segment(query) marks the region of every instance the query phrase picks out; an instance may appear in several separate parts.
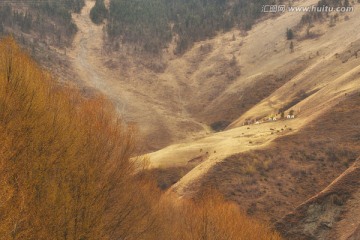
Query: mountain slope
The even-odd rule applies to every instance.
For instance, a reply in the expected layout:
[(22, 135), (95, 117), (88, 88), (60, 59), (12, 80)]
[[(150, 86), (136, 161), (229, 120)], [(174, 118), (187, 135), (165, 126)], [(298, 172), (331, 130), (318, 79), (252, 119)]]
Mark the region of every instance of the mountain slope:
[[(228, 141), (238, 140), (242, 138), (249, 138), (250, 133), (262, 125), (268, 127), (265, 131), (274, 132), (270, 136), (276, 135), (272, 141), (266, 144), (258, 146), (258, 138), (251, 138), (252, 143), (246, 141), (238, 145), (237, 153), (230, 154), (226, 157), (216, 159), (216, 155), (221, 155), (222, 151), (217, 147), (218, 142), (214, 142), (216, 153), (207, 150), (205, 145), (189, 144), (188, 150), (196, 146), (209, 152), (209, 157), (202, 162), (175, 183), (170, 191), (174, 191), (184, 197), (194, 197), (204, 189), (211, 188), (219, 189), (227, 198), (236, 202), (250, 214), (266, 220), (279, 219), (304, 201), (323, 189), (345, 170), (360, 154), (360, 127), (359, 123), (360, 113), (358, 104), (360, 97), (359, 92), (348, 96), (330, 111), (300, 129), (290, 131), (285, 125), (289, 126), (295, 120), (281, 121), (276, 122), (281, 126), (270, 130), (273, 123), (268, 123), (257, 125), (246, 126), (237, 128), (224, 132), (230, 134), (242, 130), (245, 134), (236, 138), (228, 137)], [(183, 158), (185, 154), (174, 150), (174, 155)], [(161, 162), (163, 167), (167, 167), (168, 162)], [(189, 150), (188, 160), (193, 159)], [(197, 152), (194, 156), (198, 156), (202, 153)], [(150, 159), (158, 159), (150, 155)], [(190, 166), (188, 162), (183, 163)]]
[(293, 213), (287, 215), (277, 223), (276, 227), (282, 232), (287, 239), (337, 239), (342, 240), (359, 239), (358, 230), (360, 223), (360, 219), (359, 215), (360, 209), (360, 158), (354, 164), (336, 179), (326, 188), (316, 195), (297, 207)]
[[(157, 168), (186, 167), (188, 172), (179, 177), (171, 189), (183, 197), (194, 197), (205, 188), (209, 187), (219, 189), (228, 198), (237, 202), (250, 213), (264, 219), (278, 219), (308, 198), (320, 191), (344, 171), (359, 155), (359, 120), (358, 107), (360, 87), (360, 61), (357, 57), (360, 45), (360, 35), (352, 30), (360, 24), (359, 12), (348, 13), (349, 19), (345, 21), (345, 16), (331, 29), (326, 23), (320, 23), (317, 27), (323, 31), (317, 38), (295, 41), (295, 52), (291, 54), (286, 41), (280, 34), (274, 38), (274, 46), (278, 46), (273, 54), (264, 55), (264, 60), (260, 57), (244, 67), (241, 75), (213, 103), (222, 98), (227, 100), (220, 102), (214, 116), (228, 116), (227, 106), (234, 106), (231, 90), (239, 101), (244, 101), (241, 91), (250, 92), (249, 96), (255, 96), (261, 84), (255, 84), (274, 76), (289, 79), (270, 91), (270, 95), (243, 114), (224, 131), (193, 140), (170, 146), (149, 155), (152, 166)], [(285, 16), (291, 16), (286, 13), (281, 17), (267, 20), (256, 25), (246, 38), (255, 40), (250, 36), (258, 34), (270, 24), (285, 24), (289, 19)], [(281, 119), (279, 112), (281, 108), (287, 115), (292, 109), (295, 113), (295, 119)], [(244, 125), (248, 120), (259, 121), (260, 124)], [(277, 116), (277, 121), (269, 121), (264, 118)], [(265, 49), (258, 46), (259, 51)]]
[[(218, 122), (229, 123), (288, 81), (297, 73), (303, 70), (310, 63), (303, 59), (299, 59), (289, 53), (286, 49), (288, 44), (284, 39), (284, 33), (287, 27), (292, 27), (300, 21), (302, 14), (296, 13), (288, 13), (260, 23), (253, 28), (247, 36), (243, 32), (236, 30), (218, 34), (214, 37), (197, 43), (182, 56), (174, 55), (175, 43), (171, 43), (161, 56), (155, 57), (140, 53), (132, 45), (120, 44), (118, 49), (114, 51), (104, 40), (103, 25), (97, 26), (91, 23), (88, 15), (93, 2), (87, 1), (86, 6), (80, 15), (73, 14), (74, 20), (80, 30), (75, 39), (70, 55), (75, 68), (80, 74), (79, 78), (85, 81), (87, 85), (108, 95), (118, 105), (118, 109), (126, 120), (138, 123), (140, 134), (146, 138), (146, 151), (156, 150), (173, 143), (205, 135), (211, 132), (210, 125), (214, 125)], [(261, 75), (256, 65), (269, 63), (262, 71), (267, 71), (267, 74)], [(271, 64), (277, 59), (281, 59), (273, 71), (269, 71)], [(263, 32), (273, 23), (279, 27), (272, 31)], [(254, 88), (258, 89), (256, 97), (250, 97), (249, 92)], [(279, 54), (274, 55), (273, 49), (269, 49), (269, 44), (277, 47)], [(296, 4), (309, 4), (316, 1), (306, 0)], [(265, 38), (270, 39), (269, 43), (260, 40)], [(268, 84), (264, 87), (261, 83), (267, 80)], [(252, 54), (256, 49), (256, 56)]]
[[(298, 50), (293, 54), (285, 53), (286, 47), (282, 47), (282, 55), (268, 56), (269, 65), (256, 64), (258, 75), (246, 78), (241, 75), (237, 81), (237, 85), (243, 82), (246, 87), (237, 87), (233, 85), (230, 89), (234, 91), (243, 91), (250, 92), (249, 96), (256, 96), (257, 90), (262, 91), (261, 84), (253, 84), (264, 79), (260, 75), (268, 71), (270, 66), (274, 66), (273, 75), (289, 79), (273, 91), (271, 95), (252, 108), (231, 124), (228, 131), (195, 141), (192, 147), (192, 142), (185, 143), (177, 146), (171, 146), (150, 156), (154, 165), (163, 161), (171, 162), (166, 155), (175, 150), (177, 156), (187, 155), (185, 159), (176, 160), (184, 163), (198, 156), (198, 146), (204, 146), (207, 141), (213, 145), (218, 145), (222, 138), (227, 139), (229, 144), (229, 135), (235, 139), (243, 133), (255, 136), (253, 140), (256, 142), (257, 134), (261, 133), (265, 139), (258, 139), (262, 142), (277, 138), (269, 129), (280, 129), (287, 125), (292, 128), (293, 132), (283, 132), (282, 134), (291, 134), (295, 131), (302, 128), (326, 112), (331, 111), (332, 107), (345, 99), (347, 95), (359, 91), (360, 82), (357, 76), (359, 72), (359, 59), (354, 56), (360, 49), (357, 33), (350, 36), (347, 24), (354, 26), (360, 24), (359, 18), (354, 15), (349, 21), (339, 23), (336, 27), (327, 30), (325, 34), (317, 39), (298, 41)], [(284, 109), (288, 114), (291, 109), (295, 110), (296, 118), (285, 123), (277, 122), (266, 122), (265, 124), (255, 125), (247, 130), (248, 126), (241, 126), (249, 119), (259, 121), (263, 118), (277, 115), (280, 119), (279, 109)], [(231, 145), (236, 146), (221, 158), (246, 150), (245, 142), (252, 141), (244, 137), (244, 142), (231, 141)], [(237, 105), (232, 100), (232, 94), (227, 94), (228, 101), (214, 110), (216, 116), (227, 116), (220, 113), (228, 106)], [(248, 35), (255, 34), (262, 31), (264, 26), (275, 20), (271, 19), (257, 25)], [(343, 36), (344, 34), (348, 37), (345, 44), (336, 40), (332, 41), (330, 37), (336, 35)], [(237, 93), (239, 101), (247, 102), (243, 98), (245, 94)], [(294, 70), (290, 65), (302, 66)], [(316, 50), (325, 52), (317, 55)], [(310, 50), (302, 50), (310, 46), (312, 46)], [(279, 19), (280, 23), (288, 19)], [(284, 42), (281, 37), (277, 42)], [(247, 80), (250, 86), (245, 85)], [(251, 88), (251, 85), (258, 88)]]

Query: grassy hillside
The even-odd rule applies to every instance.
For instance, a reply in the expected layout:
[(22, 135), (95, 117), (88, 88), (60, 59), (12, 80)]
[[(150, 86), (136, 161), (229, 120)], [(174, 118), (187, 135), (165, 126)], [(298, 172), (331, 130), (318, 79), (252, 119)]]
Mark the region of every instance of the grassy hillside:
[(161, 196), (152, 183), (151, 176), (141, 175), (139, 168), (140, 161), (131, 161), (134, 151), (133, 130), (111, 115), (113, 108), (99, 96), (88, 99), (82, 99), (77, 91), (57, 86), (52, 78), (31, 60), (17, 45), (13, 39), (6, 38), (1, 41), (0, 46), (0, 180), (0, 233), (1, 239), (168, 239), (281, 239), (278, 235), (270, 230), (267, 226), (245, 216), (233, 204), (226, 202), (215, 193), (207, 194), (193, 201), (179, 201), (167, 196)]
[[(266, 219), (278, 219), (291, 212), (293, 208), (323, 189), (351, 165), (360, 154), (360, 127), (359, 123), (360, 115), (358, 103), (360, 99), (360, 94), (358, 92), (353, 94), (333, 108), (333, 109), (293, 135), (282, 135), (289, 131), (291, 121), (283, 122), (281, 128), (274, 129), (274, 134), (280, 131), (282, 136), (263, 149), (259, 149), (233, 155), (217, 163), (209, 170), (196, 188), (201, 190), (210, 186), (221, 191), (229, 199), (235, 201), (241, 206), (247, 209), (247, 213)], [(256, 127), (252, 125), (249, 129), (243, 129), (246, 136)], [(253, 137), (251, 145), (256, 145), (258, 139)], [(246, 148), (245, 143), (238, 148)], [(196, 192), (192, 189), (186, 189), (190, 192)], [(215, 149), (220, 152), (218, 144)], [(265, 125), (269, 128), (273, 126)]]
[[(173, 185), (170, 189), (185, 197), (193, 196), (204, 188), (210, 186), (220, 190), (227, 198), (236, 201), (241, 206), (246, 208), (248, 213), (266, 219), (278, 219), (298, 205), (321, 190), (344, 171), (360, 155), (359, 142), (359, 77), (359, 35), (353, 33), (354, 27), (359, 25), (359, 12), (355, 11), (347, 16), (342, 15), (336, 26), (321, 26), (324, 33), (316, 39), (294, 40), (297, 49), (291, 53), (285, 34), (287, 26), (296, 26), (301, 18), (301, 14), (286, 13), (280, 17), (267, 20), (256, 25), (243, 40), (231, 41), (231, 34), (227, 33), (218, 38), (218, 42), (226, 46), (233, 44), (239, 48), (239, 54), (228, 51), (228, 60), (233, 54), (238, 58), (241, 65), (241, 76), (223, 92), (217, 100), (205, 105), (209, 113), (207, 119), (211, 119), (210, 113), (224, 118), (229, 115), (227, 108), (236, 107), (237, 103), (248, 104), (250, 110), (241, 114), (239, 120), (224, 131), (169, 146), (159, 151), (149, 154), (153, 167), (162, 170), (157, 172), (160, 186), (166, 188)], [(209, 78), (204, 71), (189, 80), (194, 81), (201, 79), (199, 86), (202, 91), (209, 85)], [(286, 115), (292, 110), (296, 111), (295, 119), (281, 119), (281, 112), (285, 109)], [(228, 48), (220, 48), (212, 55), (211, 60), (223, 53)], [(277, 121), (262, 121), (263, 117), (277, 116)], [(212, 70), (217, 65), (206, 64), (202, 65), (204, 70), (207, 65)], [(181, 170), (181, 174), (173, 174), (174, 168)], [(204, 99), (195, 94), (197, 103)], [(196, 52), (192, 50), (184, 55), (186, 57)], [(245, 125), (248, 119), (253, 120), (253, 124)], [(258, 98), (265, 99), (254, 106)], [(270, 93), (269, 97), (257, 96), (263, 94)], [(212, 48), (216, 49), (215, 41)], [(218, 81), (220, 75), (215, 75)], [(180, 65), (182, 69), (187, 65)], [(212, 107), (215, 102), (217, 108)], [(264, 42), (266, 36), (270, 37)]]

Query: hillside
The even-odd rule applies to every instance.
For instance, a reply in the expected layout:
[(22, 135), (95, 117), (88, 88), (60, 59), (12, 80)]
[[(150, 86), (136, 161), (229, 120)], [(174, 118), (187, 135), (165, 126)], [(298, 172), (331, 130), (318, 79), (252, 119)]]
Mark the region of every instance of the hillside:
[[(247, 102), (244, 97), (252, 98), (253, 104), (236, 110), (240, 116), (225, 131), (170, 146), (148, 155), (153, 167), (163, 169), (159, 174), (159, 184), (165, 187), (173, 186), (169, 189), (185, 197), (193, 197), (207, 187), (218, 189), (229, 199), (236, 201), (251, 214), (264, 219), (277, 220), (308, 198), (320, 191), (343, 172), (359, 155), (359, 121), (358, 108), (360, 85), (358, 75), (360, 73), (358, 56), (360, 35), (352, 30), (360, 24), (359, 12), (347, 13), (348, 19), (342, 16), (335, 26), (330, 27), (324, 22), (317, 24), (315, 28), (321, 33), (315, 38), (303, 38), (300, 34), (295, 42), (295, 51), (290, 53), (288, 41), (278, 29), (285, 29), (285, 26), (295, 26), (301, 17), (292, 13), (285, 13), (279, 17), (258, 23), (246, 36), (240, 50), (241, 75), (211, 103), (206, 105), (210, 112), (204, 119), (210, 120), (212, 116), (227, 117), (236, 104), (236, 100), (243, 104)], [(295, 111), (295, 119), (281, 119), (281, 111), (288, 115), (291, 109)], [(171, 172), (177, 169), (182, 172), (174, 177), (167, 176), (166, 169)], [(269, 121), (264, 119), (277, 116), (277, 121)], [(223, 43), (226, 35), (231, 40), (230, 33), (221, 37)], [(222, 47), (217, 56), (225, 52)], [(257, 103), (256, 97), (258, 93), (261, 94)], [(271, 25), (271, 31), (264, 31)], [(263, 95), (268, 89), (268, 96)], [(201, 111), (197, 110), (197, 114), (201, 115)], [(266, 42), (259, 41), (267, 38)], [(256, 120), (261, 124), (254, 124)], [(212, 107), (215, 102), (217, 107)]]
[(281, 230), (286, 238), (297, 239), (359, 239), (359, 224), (360, 220), (357, 212), (359, 212), (359, 189), (360, 185), (359, 174), (359, 158), (355, 163), (323, 190), (296, 208), (294, 212), (286, 216), (277, 223), (277, 228)]
[[(125, 44), (132, 44), (138, 52), (145, 52), (153, 54), (158, 54), (172, 42), (174, 43), (174, 53), (180, 55), (184, 53), (192, 47), (196, 42), (216, 36), (216, 32), (227, 31), (235, 27), (245, 30), (251, 29), (253, 25), (263, 14), (261, 13), (262, 5), (274, 3), (278, 1), (265, 0), (261, 1), (239, 0), (226, 0), (222, 1), (214, 0), (203, 1), (193, 0), (184, 1), (178, 0), (158, 0), (146, 1), (142, 0), (129, 2), (125, 0), (110, 0), (107, 18), (106, 27), (108, 38), (108, 43), (114, 46), (114, 49), (119, 48)], [(98, 3), (96, 12), (101, 11)], [(104, 0), (98, 0), (99, 3)]]
[[(295, 133), (287, 134), (289, 130), (285, 125), (290, 126), (287, 121), (282, 122), (283, 132), (279, 127), (272, 131), (279, 137), (269, 144), (262, 146), (256, 146), (258, 139), (253, 137), (251, 144), (247, 142), (238, 146), (239, 153), (216, 159), (216, 155), (209, 151), (210, 155), (209, 160), (205, 160), (179, 180), (171, 189), (183, 196), (190, 197), (205, 188), (210, 187), (218, 189), (228, 198), (235, 201), (252, 215), (256, 215), (260, 218), (275, 220), (280, 218), (306, 199), (320, 191), (350, 166), (360, 154), (359, 141), (360, 127), (358, 121), (359, 117), (359, 108), (357, 103), (360, 99), (359, 92), (335, 107), (331, 111)], [(246, 136), (254, 128), (252, 125), (250, 129), (243, 129)], [(251, 149), (240, 151), (247, 145), (254, 145)], [(269, 127), (267, 131), (271, 133), (269, 124), (263, 124)], [(221, 152), (217, 147), (215, 152)]]
[[(95, 2), (87, 1), (86, 6), (79, 15), (74, 13), (73, 18), (80, 31), (75, 38), (72, 51), (68, 52), (74, 68), (86, 85), (99, 90), (107, 95), (117, 103), (119, 112), (127, 111), (123, 116), (127, 121), (137, 122), (142, 136), (148, 139), (145, 151), (152, 151), (176, 142), (195, 137), (202, 136), (212, 131), (211, 126), (215, 126), (219, 123), (228, 124), (290, 79), (295, 74), (300, 71), (307, 65), (306, 61), (300, 60), (285, 66), (272, 76), (271, 74), (254, 79), (254, 74), (243, 72), (249, 66), (242, 66), (248, 62), (263, 58), (259, 55), (253, 60), (251, 53), (253, 44), (257, 44), (252, 37), (256, 39), (267, 38), (286, 43), (283, 37), (286, 27), (295, 25), (301, 20), (301, 14), (291, 14), (286, 17), (280, 16), (279, 27), (275, 32), (270, 31), (264, 36), (248, 35), (242, 30), (235, 29), (195, 43), (193, 47), (180, 56), (174, 54), (175, 42), (170, 43), (160, 56), (155, 56), (139, 52), (134, 46), (127, 44), (120, 44), (118, 49), (113, 49), (108, 43), (104, 35), (105, 23), (98, 25), (92, 23), (89, 18), (90, 11)], [(246, 95), (253, 86), (259, 88), (258, 95), (250, 97)], [(260, 51), (268, 48), (260, 42), (255, 47)], [(282, 56), (288, 56), (284, 59), (284, 63), (293, 58), (283, 50)], [(260, 84), (265, 79), (269, 79), (269, 84), (265, 87)], [(255, 31), (259, 34), (263, 34), (263, 29), (259, 28), (248, 33)], [(265, 51), (269, 57), (273, 51)], [(292, 69), (287, 77), (288, 67)]]
[(11, 35), (29, 52), (34, 59), (49, 70), (58, 77), (58, 80), (67, 85), (76, 83), (75, 74), (71, 69), (71, 64), (66, 54), (68, 46), (71, 46), (73, 39), (78, 29), (72, 20), (71, 14), (80, 11), (84, 5), (84, 0), (60, 0), (56, 1), (18, 0), (13, 0), (9, 1), (0, 1), (0, 37)]
[[(359, 91), (359, 81), (357, 77), (359, 60), (355, 56), (359, 46), (357, 40), (359, 36), (351, 33), (353, 29), (346, 26), (358, 26), (359, 18), (355, 15), (348, 20), (338, 23), (335, 27), (327, 29), (324, 34), (316, 39), (311, 39), (299, 41), (294, 53), (290, 54), (288, 48), (286, 39), (282, 37), (280, 32), (275, 33), (273, 46), (279, 45), (278, 50), (255, 60), (244, 67), (243, 74), (220, 96), (206, 106), (210, 108), (211, 104), (220, 101), (217, 110), (211, 111), (216, 116), (227, 117), (227, 106), (235, 106), (236, 102), (232, 101), (235, 94), (238, 102), (246, 103), (246, 93), (252, 99), (256, 98), (257, 93), (265, 94), (267, 87), (270, 95), (262, 100), (252, 100), (254, 106), (247, 111), (239, 109), (236, 111), (244, 113), (228, 127), (228, 131), (217, 133), (212, 136), (195, 141), (194, 145), (203, 141), (217, 146), (221, 140), (217, 141), (215, 136), (223, 137), (237, 146), (235, 150), (231, 150), (225, 155), (229, 155), (242, 151), (247, 147), (242, 143), (237, 141), (231, 141), (228, 136), (235, 138), (243, 133), (257, 136), (260, 132), (264, 137), (259, 139), (260, 144), (278, 137), (271, 134), (270, 128), (275, 129), (284, 129), (284, 125), (288, 125), (292, 130), (281, 134), (292, 134), (298, 130), (305, 127), (311, 122), (326, 112), (331, 110), (333, 106), (344, 100), (347, 96)], [(249, 46), (256, 44), (256, 39), (264, 39), (259, 34), (267, 34), (263, 31), (270, 23), (280, 24), (288, 24), (292, 13), (285, 13), (282, 17), (261, 22), (249, 32)], [(263, 124), (248, 126), (241, 126), (248, 120), (257, 120), (261, 122), (263, 118), (273, 116), (281, 117), (279, 113), (281, 108), (287, 113), (291, 110), (295, 110), (296, 118), (290, 121), (282, 122), (267, 122)], [(157, 153), (151, 154), (154, 163), (163, 161), (161, 156), (163, 152), (165, 160), (169, 149), (174, 149), (178, 146), (171, 146)], [(192, 148), (190, 142), (179, 145), (180, 152), (186, 152), (186, 147)], [(191, 150), (186, 153), (188, 160), (198, 156), (196, 152), (190, 154)], [(332, 41), (334, 36), (344, 36), (348, 36), (345, 41), (336, 40)], [(267, 82), (275, 81), (280, 83), (272, 85)], [(262, 74), (271, 70), (271, 74)], [(261, 49), (261, 45), (253, 50)], [(290, 66), (296, 66), (296, 71)], [(250, 140), (244, 138), (244, 143)], [(269, 46), (271, 42), (263, 45)], [(211, 115), (206, 117), (211, 120)], [(275, 79), (279, 77), (280, 81)], [(242, 58), (246, 59), (246, 55)]]

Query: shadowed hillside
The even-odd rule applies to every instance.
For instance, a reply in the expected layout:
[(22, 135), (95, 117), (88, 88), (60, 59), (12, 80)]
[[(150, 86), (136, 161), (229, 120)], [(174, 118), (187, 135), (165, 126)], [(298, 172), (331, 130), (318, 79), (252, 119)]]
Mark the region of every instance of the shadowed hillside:
[(355, 163), (323, 190), (296, 208), (295, 211), (287, 215), (276, 224), (277, 229), (281, 231), (287, 239), (334, 239), (348, 240), (359, 239), (359, 215), (357, 214), (359, 210), (360, 166), (358, 159)]

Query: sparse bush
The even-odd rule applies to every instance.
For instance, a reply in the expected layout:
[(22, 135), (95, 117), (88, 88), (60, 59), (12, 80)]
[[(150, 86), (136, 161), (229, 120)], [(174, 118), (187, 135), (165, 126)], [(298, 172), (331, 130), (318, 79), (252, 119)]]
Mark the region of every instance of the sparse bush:
[(90, 17), (93, 23), (97, 24), (101, 24), (107, 16), (108, 12), (105, 6), (104, 0), (96, 0), (94, 7), (91, 9), (90, 13)]
[(248, 166), (247, 164), (244, 170), (245, 174), (250, 175), (252, 175), (256, 173), (257, 171), (256, 167), (252, 164), (248, 164)]
[(226, 121), (218, 121), (216, 122), (215, 122), (210, 125), (213, 130), (216, 131), (221, 131), (225, 129), (226, 129), (226, 127), (232, 122)]
[(294, 38), (294, 34), (292, 29), (291, 28), (287, 28), (286, 33), (287, 40), (292, 40)]
[(332, 17), (331, 15), (329, 25), (330, 27), (334, 27), (336, 24), (335, 23), (336, 21), (333, 15)]
[(235, 55), (233, 55), (231, 61), (230, 62), (230, 66), (236, 66), (238, 61), (237, 62), (237, 57), (236, 59)]
[(236, 41), (235, 33), (234, 35), (233, 33), (232, 40), (232, 41)]

